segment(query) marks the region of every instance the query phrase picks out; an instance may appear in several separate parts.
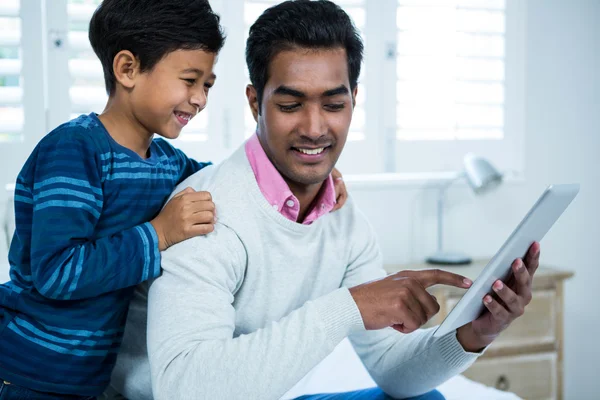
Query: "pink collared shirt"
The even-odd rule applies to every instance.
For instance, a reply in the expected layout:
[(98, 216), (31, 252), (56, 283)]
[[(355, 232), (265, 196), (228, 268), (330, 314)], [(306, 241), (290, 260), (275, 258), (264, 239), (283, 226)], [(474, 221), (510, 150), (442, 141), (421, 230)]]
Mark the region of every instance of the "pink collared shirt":
[[(255, 134), (246, 141), (245, 148), (246, 154), (261, 192), (269, 203), (286, 218), (297, 223), (300, 207), (298, 199), (294, 196), (286, 182), (272, 163), (267, 156), (259, 141), (257, 134)], [(330, 212), (335, 205), (336, 200), (334, 185), (331, 175), (329, 175), (317, 196), (314, 207), (310, 210), (302, 223), (306, 225), (311, 224), (321, 216)]]

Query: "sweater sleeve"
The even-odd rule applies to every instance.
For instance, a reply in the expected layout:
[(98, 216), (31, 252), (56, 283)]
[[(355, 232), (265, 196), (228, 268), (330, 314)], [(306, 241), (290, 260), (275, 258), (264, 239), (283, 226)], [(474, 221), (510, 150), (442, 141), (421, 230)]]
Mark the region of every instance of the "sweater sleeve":
[(234, 295), (242, 284), (246, 265), (246, 255), (243, 245), (233, 231), (217, 222), (214, 232), (205, 236), (192, 238), (175, 245), (163, 252), (163, 274), (154, 281), (150, 289), (148, 303), (148, 352), (151, 368), (154, 399), (184, 399), (199, 398), (238, 399), (278, 399), (331, 352), (342, 339), (352, 332), (364, 329), (358, 310), (347, 289), (342, 288), (308, 303), (276, 322), (272, 322), (251, 333), (235, 333)]
[[(356, 332), (349, 336), (351, 342), (373, 379), (384, 392), (395, 398), (407, 398), (423, 394), (432, 390), (443, 382), (467, 369), (477, 358), (479, 354), (467, 353), (458, 342), (455, 331), (441, 338), (433, 338), (435, 328), (418, 330), (408, 334), (402, 334), (389, 327), (381, 330)], [(351, 261), (344, 278), (343, 285), (349, 288), (370, 281), (382, 278), (386, 276), (376, 238), (372, 228), (362, 215), (358, 215), (354, 232), (357, 232), (356, 243), (353, 247), (354, 252), (351, 256)]]
[[(95, 228), (105, 205), (102, 191), (100, 158), (91, 142), (82, 135), (74, 133), (49, 136), (39, 144), (35, 161), (31, 196), (15, 199), (16, 212), (19, 213), (19, 208), (29, 202), (33, 210), (30, 226), (17, 227), (17, 231), (31, 228), (31, 258), (32, 280), (35, 287), (43, 296), (58, 300), (70, 300), (95, 297), (101, 294), (132, 286), (157, 276), (160, 271), (160, 259), (157, 235), (151, 224), (145, 223), (120, 232), (112, 236), (99, 238), (95, 237)], [(24, 186), (20, 184), (18, 192), (22, 194)]]

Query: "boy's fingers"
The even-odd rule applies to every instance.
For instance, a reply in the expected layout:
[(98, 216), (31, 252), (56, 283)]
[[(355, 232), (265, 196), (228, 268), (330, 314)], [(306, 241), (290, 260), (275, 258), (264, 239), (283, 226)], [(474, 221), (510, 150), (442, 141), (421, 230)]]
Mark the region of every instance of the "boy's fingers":
[(400, 276), (404, 276), (411, 277), (419, 281), (424, 288), (427, 288), (439, 284), (449, 285), (461, 288), (469, 288), (472, 284), (471, 280), (461, 275), (438, 269), (427, 269), (429, 270), (413, 271), (402, 271), (397, 274)]
[(199, 224), (210, 224), (214, 223), (215, 217), (214, 213), (211, 211), (203, 211), (193, 214), (193, 215), (190, 222), (194, 225)]
[(173, 199), (184, 195), (185, 194), (196, 192), (190, 187), (188, 187), (186, 188), (175, 195), (174, 194)]
[(216, 212), (216, 208), (215, 204), (211, 201), (196, 201), (198, 202), (193, 202), (191, 205), (191, 209), (194, 214), (205, 211), (210, 211), (214, 213)]
[(347, 192), (343, 179), (340, 177), (334, 179), (334, 184), (336, 196), (336, 203), (332, 211), (335, 211), (343, 207), (343, 206), (347, 200), (348, 194), (347, 196)]
[(198, 192), (191, 193), (187, 196), (192, 202), (207, 201), (212, 201), (212, 196), (210, 192), (204, 191), (200, 191)]
[(340, 172), (337, 168), (334, 167), (332, 170), (331, 175), (334, 180), (336, 180), (342, 178), (342, 176)]
[(212, 224), (196, 224), (191, 227), (190, 232), (192, 236), (196, 236), (205, 235), (214, 231), (214, 225)]

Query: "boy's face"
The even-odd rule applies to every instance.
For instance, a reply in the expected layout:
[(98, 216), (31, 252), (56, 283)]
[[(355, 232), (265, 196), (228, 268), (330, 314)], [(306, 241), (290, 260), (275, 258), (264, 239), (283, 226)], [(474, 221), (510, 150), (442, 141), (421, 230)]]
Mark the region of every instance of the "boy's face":
[(173, 139), (178, 137), (183, 127), (199, 112), (205, 108), (210, 87), (214, 84), (216, 78), (212, 71), (216, 60), (216, 54), (198, 50), (177, 50), (168, 54), (157, 63), (152, 70), (139, 74), (131, 91), (131, 105), (134, 116), (149, 132), (158, 134), (166, 138)]
[(344, 49), (328, 49), (318, 50), (296, 49), (281, 52), (274, 57), (269, 66), (269, 77), (264, 89), (261, 111), (259, 116), (255, 89), (249, 85), (247, 93), (251, 107), (258, 124), (258, 135), (266, 154), (289, 184), (311, 185), (322, 183), (330, 173), (338, 159), (345, 144), (352, 117), (356, 90), (351, 94), (346, 53)]

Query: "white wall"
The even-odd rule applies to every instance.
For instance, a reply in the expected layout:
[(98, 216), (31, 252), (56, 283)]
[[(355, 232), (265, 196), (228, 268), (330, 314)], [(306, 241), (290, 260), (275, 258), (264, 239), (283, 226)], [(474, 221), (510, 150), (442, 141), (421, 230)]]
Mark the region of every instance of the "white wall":
[[(548, 183), (580, 182), (582, 186), (579, 196), (542, 242), (542, 263), (572, 269), (576, 276), (566, 284), (565, 335), (565, 399), (597, 399), (600, 347), (597, 336), (600, 331), (600, 307), (596, 295), (600, 281), (600, 165), (598, 161), (600, 155), (600, 0), (529, 0), (526, 43), (527, 59), (526, 82), (526, 143), (525, 182), (506, 184), (483, 198), (473, 196), (465, 185), (455, 185), (449, 192), (446, 216), (446, 249), (463, 250), (474, 256), (490, 256), (495, 252)], [(401, 263), (421, 260), (435, 250), (435, 190), (405, 187), (378, 191), (357, 189), (352, 192), (378, 233), (386, 262)]]

